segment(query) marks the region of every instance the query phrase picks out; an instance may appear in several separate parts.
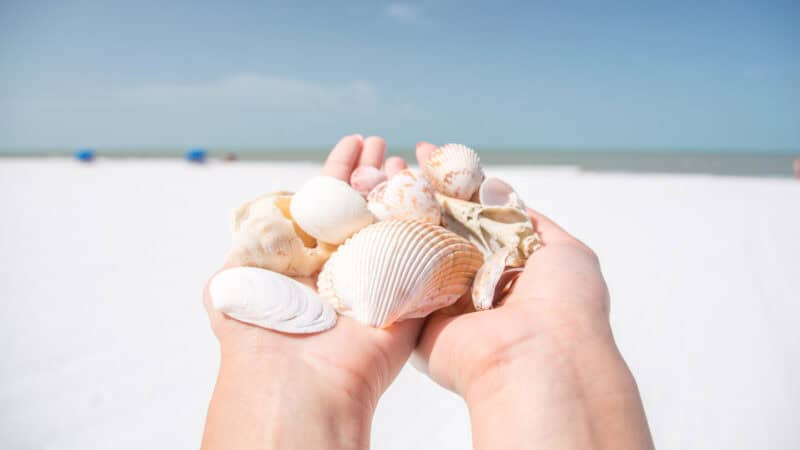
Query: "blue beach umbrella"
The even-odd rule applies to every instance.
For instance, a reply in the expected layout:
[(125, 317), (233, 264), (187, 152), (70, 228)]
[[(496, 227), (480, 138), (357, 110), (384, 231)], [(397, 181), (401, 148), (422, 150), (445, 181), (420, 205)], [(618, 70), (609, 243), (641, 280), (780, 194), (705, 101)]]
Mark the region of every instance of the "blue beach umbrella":
[(88, 148), (83, 149), (79, 149), (74, 153), (74, 157), (78, 160), (82, 162), (90, 162), (94, 160), (96, 155), (95, 150)]
[(186, 153), (186, 157), (187, 161), (197, 163), (201, 163), (205, 162), (207, 154), (207, 150), (200, 148), (193, 148)]

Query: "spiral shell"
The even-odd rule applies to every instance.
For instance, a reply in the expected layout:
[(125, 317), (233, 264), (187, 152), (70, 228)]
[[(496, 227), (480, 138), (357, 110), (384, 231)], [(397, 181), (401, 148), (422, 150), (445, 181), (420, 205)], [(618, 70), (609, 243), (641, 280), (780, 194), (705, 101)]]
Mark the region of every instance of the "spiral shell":
[(368, 208), (378, 220), (402, 219), (415, 219), (438, 225), (441, 220), (441, 209), (432, 186), (425, 178), (419, 176), (409, 169), (405, 169), (395, 175), (390, 179), (380, 184), (368, 194)]
[(321, 296), (331, 301), (340, 313), (351, 316), (363, 323), (375, 327), (384, 327), (405, 319), (425, 316), (433, 311), (450, 305), (468, 290), (475, 275), (483, 260), (481, 253), (475, 246), (444, 228), (419, 221), (388, 220), (373, 224), (363, 229), (343, 244), (325, 265), (318, 279), (318, 288)]
[(434, 150), (429, 159), (424, 162), (423, 169), (425, 175), (434, 187), (436, 191), (447, 196), (468, 201), (478, 189), (484, 178), (484, 174), (477, 153), (468, 147), (458, 144), (447, 144)]

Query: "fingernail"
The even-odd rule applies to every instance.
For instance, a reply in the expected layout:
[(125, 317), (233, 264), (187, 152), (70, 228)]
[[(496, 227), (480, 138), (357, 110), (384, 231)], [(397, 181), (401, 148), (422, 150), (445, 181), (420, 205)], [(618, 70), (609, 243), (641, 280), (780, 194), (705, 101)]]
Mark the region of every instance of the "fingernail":
[(363, 141), (364, 139), (363, 135), (361, 134), (356, 133), (356, 134), (352, 135), (354, 136), (358, 138), (358, 139)]

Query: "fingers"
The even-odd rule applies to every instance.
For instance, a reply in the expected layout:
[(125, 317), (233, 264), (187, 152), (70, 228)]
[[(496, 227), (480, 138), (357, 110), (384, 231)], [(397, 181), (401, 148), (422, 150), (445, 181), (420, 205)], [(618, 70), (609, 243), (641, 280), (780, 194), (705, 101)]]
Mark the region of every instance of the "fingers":
[(416, 150), (416, 155), (418, 163), (421, 167), (421, 165), (430, 158), (431, 153), (438, 148), (433, 144), (424, 141), (417, 143)]
[(391, 157), (386, 160), (385, 167), (385, 171), (388, 178), (390, 178), (399, 172), (407, 168), (407, 164), (402, 158), (398, 157)]
[(350, 176), (361, 156), (364, 143), (363, 138), (359, 135), (351, 135), (343, 138), (339, 141), (328, 156), (323, 168), (323, 175), (334, 177), (349, 183)]
[(383, 163), (386, 148), (386, 144), (383, 138), (376, 136), (371, 136), (364, 140), (363, 147), (358, 163), (358, 167), (371, 166), (379, 169)]

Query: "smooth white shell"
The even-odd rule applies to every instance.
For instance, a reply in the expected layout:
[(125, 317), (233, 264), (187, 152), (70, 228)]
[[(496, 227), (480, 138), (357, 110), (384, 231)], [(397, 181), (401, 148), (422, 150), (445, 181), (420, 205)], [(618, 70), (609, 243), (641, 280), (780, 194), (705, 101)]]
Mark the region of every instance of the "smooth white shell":
[(367, 208), (366, 201), (361, 195), (348, 184), (338, 179), (327, 176), (317, 176), (307, 181), (294, 196), (290, 206), (291, 214), (296, 222), (306, 233), (323, 242), (333, 244), (340, 244), (357, 231), (373, 222), (374, 218)]
[(438, 225), (441, 220), (441, 208), (435, 196), (435, 191), (429, 182), (423, 177), (419, 176), (409, 169), (404, 169), (388, 180), (380, 184), (368, 194), (368, 208), (378, 220), (401, 219), (415, 219)]
[(371, 166), (362, 166), (356, 168), (353, 172), (350, 179), (350, 185), (361, 194), (365, 196), (378, 185), (387, 180), (387, 174), (381, 170)]
[(386, 327), (397, 321), (417, 317), (423, 317), (433, 311), (450, 305), (468, 290), (473, 278), (483, 261), (482, 255), (475, 246), (441, 227), (418, 221), (404, 221), (390, 220), (376, 223), (361, 230), (338, 249), (325, 265), (319, 277), (318, 288), (321, 296), (330, 300), (340, 313), (352, 316), (361, 322), (374, 327)]
[(231, 226), (232, 238), (232, 246), (228, 259), (232, 264), (246, 266), (253, 266), (275, 271), (291, 276), (308, 276), (317, 272), (335, 249), (334, 246), (321, 243), (303, 232), (293, 221), (289, 211), (289, 206), (292, 199), (291, 192), (277, 192), (263, 195), (239, 207), (235, 212)]
[(425, 175), (434, 187), (436, 191), (448, 196), (468, 201), (478, 189), (484, 178), (484, 174), (477, 153), (468, 147), (458, 144), (447, 144), (434, 150), (430, 157), (423, 165), (423, 170)]
[(487, 177), (481, 184), (478, 191), (478, 199), (481, 204), (485, 206), (509, 206), (524, 210), (525, 206), (519, 196), (509, 184), (499, 178), (493, 177)]
[(336, 322), (336, 314), (331, 305), (324, 301), (310, 288), (290, 278), (272, 271), (250, 267), (239, 267), (221, 271), (209, 283), (209, 292), (214, 308), (237, 320), (272, 330), (296, 334), (314, 333), (326, 330), (334, 326)]

